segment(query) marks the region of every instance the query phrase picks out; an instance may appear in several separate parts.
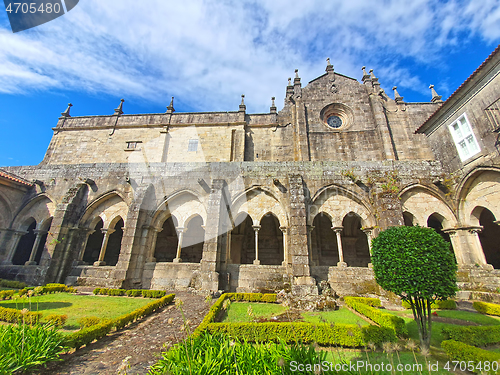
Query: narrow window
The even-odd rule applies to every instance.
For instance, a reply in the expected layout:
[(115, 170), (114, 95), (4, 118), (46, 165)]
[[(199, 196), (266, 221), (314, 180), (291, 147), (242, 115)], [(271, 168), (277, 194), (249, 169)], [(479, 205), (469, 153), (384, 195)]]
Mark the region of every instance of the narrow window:
[(188, 145), (188, 152), (197, 152), (198, 144), (198, 140), (196, 139), (190, 139)]
[(451, 133), (458, 151), (460, 157), (462, 161), (464, 161), (480, 152), (480, 149), (469, 122), (465, 114), (463, 114), (453, 123), (449, 127)]

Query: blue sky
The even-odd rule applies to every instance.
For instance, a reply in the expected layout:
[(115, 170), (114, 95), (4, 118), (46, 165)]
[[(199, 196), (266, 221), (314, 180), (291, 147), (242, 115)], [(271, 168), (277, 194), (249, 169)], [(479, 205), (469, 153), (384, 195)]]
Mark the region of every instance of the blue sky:
[(72, 116), (112, 114), (121, 98), (125, 98), (124, 113), (159, 113), (165, 111), (171, 96), (175, 96), (175, 111), (229, 111), (238, 109), (241, 93), (246, 95), (247, 112), (268, 112), (271, 97), (275, 95), (277, 106), (281, 109), (288, 79), (297, 67), (304, 85), (323, 73), (329, 56), (336, 71), (360, 80), (363, 65), (373, 69), (387, 93), (392, 97), (392, 86), (396, 85), (406, 101), (429, 101), (431, 95), (428, 86), (432, 83), (444, 100), (476, 69), (500, 42), (500, 3), (496, 0), (467, 1), (405, 0), (362, 0), (254, 1), (188, 0), (183, 2), (162, 0), (81, 0), (78, 6), (66, 15), (36, 28), (12, 34), (4, 8), (0, 3), (0, 140), (0, 166), (21, 165), (36, 165), (42, 160), (58, 118), (69, 102), (73, 103)]

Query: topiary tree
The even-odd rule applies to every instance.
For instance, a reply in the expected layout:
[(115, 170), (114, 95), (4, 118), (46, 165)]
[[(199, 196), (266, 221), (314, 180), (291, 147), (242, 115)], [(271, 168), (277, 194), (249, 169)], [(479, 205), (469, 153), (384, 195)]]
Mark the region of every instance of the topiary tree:
[(418, 328), (421, 348), (429, 349), (431, 334), (431, 303), (437, 300), (444, 300), (455, 295), (457, 290), (456, 281), (457, 266), (449, 244), (432, 228), (403, 226), (399, 227), (392, 227), (382, 232), (372, 242), (372, 262), (376, 280), (383, 289), (393, 292), (411, 305), (413, 316)]

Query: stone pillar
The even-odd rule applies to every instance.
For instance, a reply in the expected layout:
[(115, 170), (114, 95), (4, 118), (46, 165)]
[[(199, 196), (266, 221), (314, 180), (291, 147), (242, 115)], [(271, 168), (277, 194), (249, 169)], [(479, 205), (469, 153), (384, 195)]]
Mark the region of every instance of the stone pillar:
[(32, 249), (29, 260), (24, 264), (28, 266), (31, 265), (36, 265), (36, 260), (35, 262), (36, 255), (38, 248), (40, 245), (41, 240), (44, 235), (48, 233), (47, 231), (37, 230), (33, 230), (36, 235), (36, 237)]
[(158, 233), (162, 232), (163, 228), (159, 229), (156, 228), (151, 226), (143, 226), (142, 241), (142, 246), (146, 247), (146, 245), (148, 241), (148, 234), (152, 232), (151, 246), (146, 258), (146, 262), (156, 262), (156, 258), (154, 256), (155, 251), (156, 247)]
[(379, 218), (378, 222), (381, 229), (384, 230), (390, 227), (395, 226), (403, 226), (404, 224), (401, 202), (396, 194), (390, 193), (382, 193), (377, 196), (376, 203), (378, 207), (379, 214)]
[(478, 234), (482, 231), (482, 226), (469, 226), (467, 227), (462, 227), (450, 229), (446, 229), (442, 232), (448, 233), (450, 236), (458, 265), (475, 265), (473, 264), (483, 265), (487, 264)]
[(258, 250), (258, 233), (261, 228), (261, 226), (259, 225), (253, 225), (252, 228), (254, 229), (255, 237), (255, 259), (253, 262), (254, 265), (260, 265), (259, 255)]
[(372, 238), (372, 234), (373, 228), (366, 228), (362, 230), (365, 234), (367, 238), (369, 251), (370, 257), (372, 254), (372, 243), (371, 245)]
[(339, 253), (339, 261), (337, 265), (339, 267), (346, 267), (347, 263), (344, 262), (344, 258), (342, 245), (341, 234), (343, 230), (343, 227), (332, 227), (332, 229), (336, 234), (338, 251)]
[(311, 266), (315, 266), (318, 264), (317, 259), (314, 258), (313, 250), (312, 237), (312, 231), (313, 231), (315, 227), (311, 225), (307, 225), (307, 231), (308, 245), (309, 263)]
[(104, 260), (109, 237), (116, 230), (112, 229), (104, 229), (104, 228), (100, 230), (104, 235), (99, 257), (97, 262), (94, 262), (94, 266), (105, 266), (106, 264)]
[(95, 233), (95, 230), (88, 228), (80, 228), (81, 232), (85, 232), (84, 236), (84, 240), (82, 242), (82, 246), (77, 259), (76, 261), (78, 266), (84, 264), (83, 259), (85, 251), (88, 241), (89, 237), (94, 233)]
[(13, 236), (11, 240), (10, 247), (9, 247), (6, 259), (2, 262), (2, 264), (7, 265), (12, 265), (12, 259), (16, 250), (20, 240), (23, 235), (28, 234), (28, 231), (14, 231)]
[(283, 235), (283, 247), (284, 255), (283, 259), (282, 266), (287, 266), (289, 261), (288, 259), (288, 255), (287, 232), (287, 227), (283, 226), (281, 226), (278, 228), (282, 231)]
[(183, 236), (185, 232), (187, 229), (183, 227), (177, 227), (176, 230), (178, 238), (178, 244), (177, 248), (176, 257), (173, 261), (173, 263), (181, 263), (182, 261), (181, 256), (182, 244), (183, 240)]

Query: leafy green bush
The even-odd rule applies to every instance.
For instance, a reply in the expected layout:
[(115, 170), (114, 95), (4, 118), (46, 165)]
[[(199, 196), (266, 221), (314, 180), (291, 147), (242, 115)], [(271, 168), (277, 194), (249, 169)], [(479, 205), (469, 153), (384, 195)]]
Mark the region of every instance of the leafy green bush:
[(166, 295), (166, 291), (160, 290), (142, 290), (142, 296), (145, 298), (161, 298), (165, 296)]
[(51, 324), (57, 327), (63, 327), (65, 324), (69, 316), (65, 315), (51, 314), (45, 317), (44, 317), (43, 321), (49, 324)]
[(27, 371), (34, 367), (39, 366), (50, 361), (57, 360), (60, 354), (64, 349), (63, 344), (63, 336), (59, 333), (55, 327), (48, 327), (41, 325), (30, 326), (24, 325), (5, 325), (0, 327), (0, 374), (11, 374), (15, 372)]
[(78, 349), (84, 345), (88, 345), (94, 341), (106, 336), (112, 329), (114, 325), (113, 321), (109, 320), (105, 320), (100, 323), (80, 330), (66, 336), (63, 341), (64, 345), (73, 348)]
[[(454, 361), (463, 361), (468, 364), (470, 360), (473, 364), (473, 368), (479, 370), (478, 366), (479, 364), (485, 373), (495, 374), (500, 374), (500, 371), (491, 371), (490, 366), (488, 369), (485, 367), (487, 362), (491, 367), (491, 363), (500, 361), (500, 353), (492, 352), (452, 340), (442, 341), (441, 346), (445, 351), (449, 358)], [(500, 366), (495, 368), (497, 369), (500, 367)]]
[(272, 303), (276, 302), (276, 294), (249, 293), (226, 293), (227, 297), (228, 298), (232, 301), (237, 301), (258, 302), (263, 302)]
[(0, 279), (0, 285), (1, 287), (18, 289), (22, 289), (27, 287), (28, 286), (26, 283), (17, 281), (10, 280)]
[(343, 298), (345, 299), (344, 300), (347, 304), (347, 301), (353, 301), (374, 307), (381, 307), (381, 302), (379, 298), (356, 297), (351, 296), (347, 296)]
[(492, 344), (500, 344), (500, 326), (453, 326), (451, 327), (442, 327), (442, 333), (445, 338), (476, 346), (484, 346)]
[(130, 297), (141, 297), (142, 295), (142, 290), (140, 289), (131, 289), (126, 291), (126, 295)]
[(99, 292), (101, 292), (101, 288), (97, 287), (99, 288), (95, 288), (93, 291), (93, 294), (96, 295), (102, 294)]
[(83, 317), (79, 319), (77, 321), (80, 326), (81, 329), (83, 329), (91, 327), (97, 325), (101, 322), (101, 318), (93, 316), (89, 316), (91, 317)]
[(397, 340), (393, 330), (387, 328), (372, 326), (364, 326), (360, 327), (353, 324), (336, 324), (332, 325), (325, 323), (315, 324), (300, 322), (289, 323), (271, 322), (264, 323), (211, 323), (207, 325), (207, 331), (212, 334), (223, 333), (234, 339), (243, 340), (251, 342), (276, 342), (280, 340), (286, 343), (315, 343), (326, 346), (334, 346), (338, 345), (348, 347), (359, 347), (367, 345), (368, 341), (379, 345), (384, 342)]
[(4, 291), (0, 291), (0, 300), (4, 300), (12, 298), (12, 297), (16, 292), (13, 290), (2, 290)]
[[(454, 310), (457, 308), (456, 304), (457, 303), (453, 300), (447, 299), (449, 300), (445, 300), (439, 301), (441, 300), (436, 300), (435, 302), (431, 303), (431, 309), (450, 310)], [(407, 302), (403, 300), (402, 305), (402, 306), (407, 309), (411, 309), (411, 305)]]
[(500, 316), (500, 305), (496, 304), (489, 303), (483, 302), (473, 302), (473, 307), (479, 312), (484, 314)]
[(14, 323), (23, 322), (27, 324), (35, 324), (39, 322), (42, 316), (42, 313), (36, 312), (30, 312), (26, 309), (20, 310), (16, 309), (6, 308), (0, 307), (0, 320), (9, 323)]
[(380, 325), (380, 326), (393, 329), (397, 335), (403, 337), (407, 337), (408, 333), (405, 322), (402, 318), (393, 315), (382, 311), (378, 309), (363, 303), (364, 299), (359, 297), (345, 297), (344, 300), (346, 305), (350, 307)]
[(151, 367), (150, 374), (156, 375), (163, 374), (201, 374), (208, 375), (231, 374), (294, 374), (291, 362), (316, 366), (326, 360), (326, 352), (316, 351), (313, 345), (304, 345), (300, 344), (288, 345), (282, 342), (256, 345), (240, 341), (233, 341), (225, 335), (212, 335), (205, 333), (195, 338), (186, 340), (163, 353), (163, 359)]

